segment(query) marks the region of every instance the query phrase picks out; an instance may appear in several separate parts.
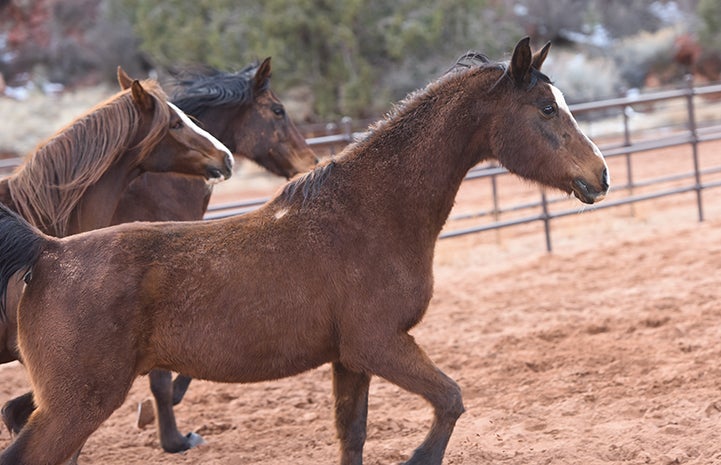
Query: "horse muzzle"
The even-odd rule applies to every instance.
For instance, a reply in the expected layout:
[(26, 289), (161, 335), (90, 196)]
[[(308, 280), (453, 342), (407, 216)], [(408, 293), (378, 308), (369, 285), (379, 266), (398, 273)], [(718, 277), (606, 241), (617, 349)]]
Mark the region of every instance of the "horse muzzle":
[(575, 197), (577, 197), (582, 202), (588, 204), (593, 204), (599, 202), (605, 198), (609, 188), (609, 178), (607, 169), (604, 169), (598, 188), (593, 186), (585, 180), (581, 178), (574, 179), (572, 183), (571, 189)]
[(228, 162), (226, 159), (224, 166), (220, 167), (212, 166), (208, 166), (206, 170), (206, 179), (209, 184), (215, 184), (226, 180), (230, 178), (232, 174), (232, 162)]

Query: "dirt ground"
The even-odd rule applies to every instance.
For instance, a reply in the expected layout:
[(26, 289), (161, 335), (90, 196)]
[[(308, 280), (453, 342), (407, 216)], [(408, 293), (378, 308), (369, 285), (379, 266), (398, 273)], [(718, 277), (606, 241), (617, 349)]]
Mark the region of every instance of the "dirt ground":
[[(596, 211), (585, 211), (572, 199), (565, 202), (580, 213), (552, 222), (554, 253), (546, 254), (541, 223), (439, 241), (436, 252), (434, 297), (423, 321), (412, 333), (438, 366), (461, 385), (467, 410), (459, 421), (446, 453), (445, 464), (721, 464), (721, 282), (717, 271), (721, 266), (721, 189), (704, 191), (706, 221), (698, 222), (693, 194)], [(146, 377), (138, 378), (124, 405), (87, 441), (80, 464), (131, 465), (149, 464), (270, 465), (337, 463), (338, 455), (333, 423), (330, 372), (326, 366), (292, 378), (249, 385), (227, 385), (194, 380), (176, 415), (182, 432), (197, 431), (208, 443), (182, 454), (170, 455), (160, 449), (154, 425), (141, 430), (135, 427), (137, 403), (150, 396)], [(424, 401), (374, 377), (371, 389), (365, 464), (394, 464), (406, 459), (423, 438), (431, 422), (431, 409)], [(24, 369), (15, 363), (1, 366), (0, 402), (25, 392), (28, 387)], [(457, 211), (488, 193), (485, 185), (468, 183), (459, 195)], [(709, 159), (721, 151), (721, 144), (705, 144), (701, 154)], [(612, 179), (623, 180), (622, 163), (612, 163)], [(0, 435), (0, 448), (6, 447), (11, 438), (4, 430)], [(278, 182), (270, 181), (262, 188), (271, 191)], [(661, 162), (653, 162), (647, 170), (657, 170)]]

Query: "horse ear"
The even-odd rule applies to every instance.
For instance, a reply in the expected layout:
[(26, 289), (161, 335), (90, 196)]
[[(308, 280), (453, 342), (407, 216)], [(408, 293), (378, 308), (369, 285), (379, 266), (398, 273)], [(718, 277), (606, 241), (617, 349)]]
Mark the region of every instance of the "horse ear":
[(260, 65), (257, 70), (255, 74), (253, 79), (254, 91), (257, 93), (261, 92), (267, 88), (267, 82), (271, 77), (272, 74), (271, 69), (271, 57), (267, 57)]
[(509, 67), (509, 74), (515, 83), (517, 85), (521, 85), (528, 80), (533, 58), (530, 47), (530, 37), (525, 37), (519, 41), (514, 50)]
[(547, 56), (552, 42), (548, 41), (541, 50), (533, 54), (532, 67), (540, 71), (541, 67)]
[(131, 92), (133, 100), (140, 110), (146, 112), (152, 112), (155, 106), (155, 102), (153, 98), (142, 86), (138, 80), (133, 80), (131, 86)]
[(120, 86), (123, 91), (131, 87), (133, 80), (122, 68), (121, 66), (118, 66), (117, 71), (117, 79)]

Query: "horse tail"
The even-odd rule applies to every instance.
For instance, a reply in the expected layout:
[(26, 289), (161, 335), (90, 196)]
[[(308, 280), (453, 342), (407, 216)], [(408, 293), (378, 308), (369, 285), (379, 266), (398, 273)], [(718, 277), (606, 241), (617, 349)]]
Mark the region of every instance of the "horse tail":
[(28, 280), (30, 271), (39, 258), (45, 241), (43, 233), (29, 223), (19, 215), (0, 202), (0, 321), (6, 321), (7, 287), (11, 278), (18, 272), (23, 271), (23, 279)]

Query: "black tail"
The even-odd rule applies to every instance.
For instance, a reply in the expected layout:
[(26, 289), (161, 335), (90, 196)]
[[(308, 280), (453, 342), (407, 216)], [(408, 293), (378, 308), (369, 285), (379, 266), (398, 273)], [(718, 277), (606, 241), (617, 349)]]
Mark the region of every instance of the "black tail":
[(20, 271), (29, 272), (39, 257), (43, 242), (42, 233), (17, 214), (0, 202), (0, 321), (4, 321), (6, 317), (7, 286), (11, 277)]

